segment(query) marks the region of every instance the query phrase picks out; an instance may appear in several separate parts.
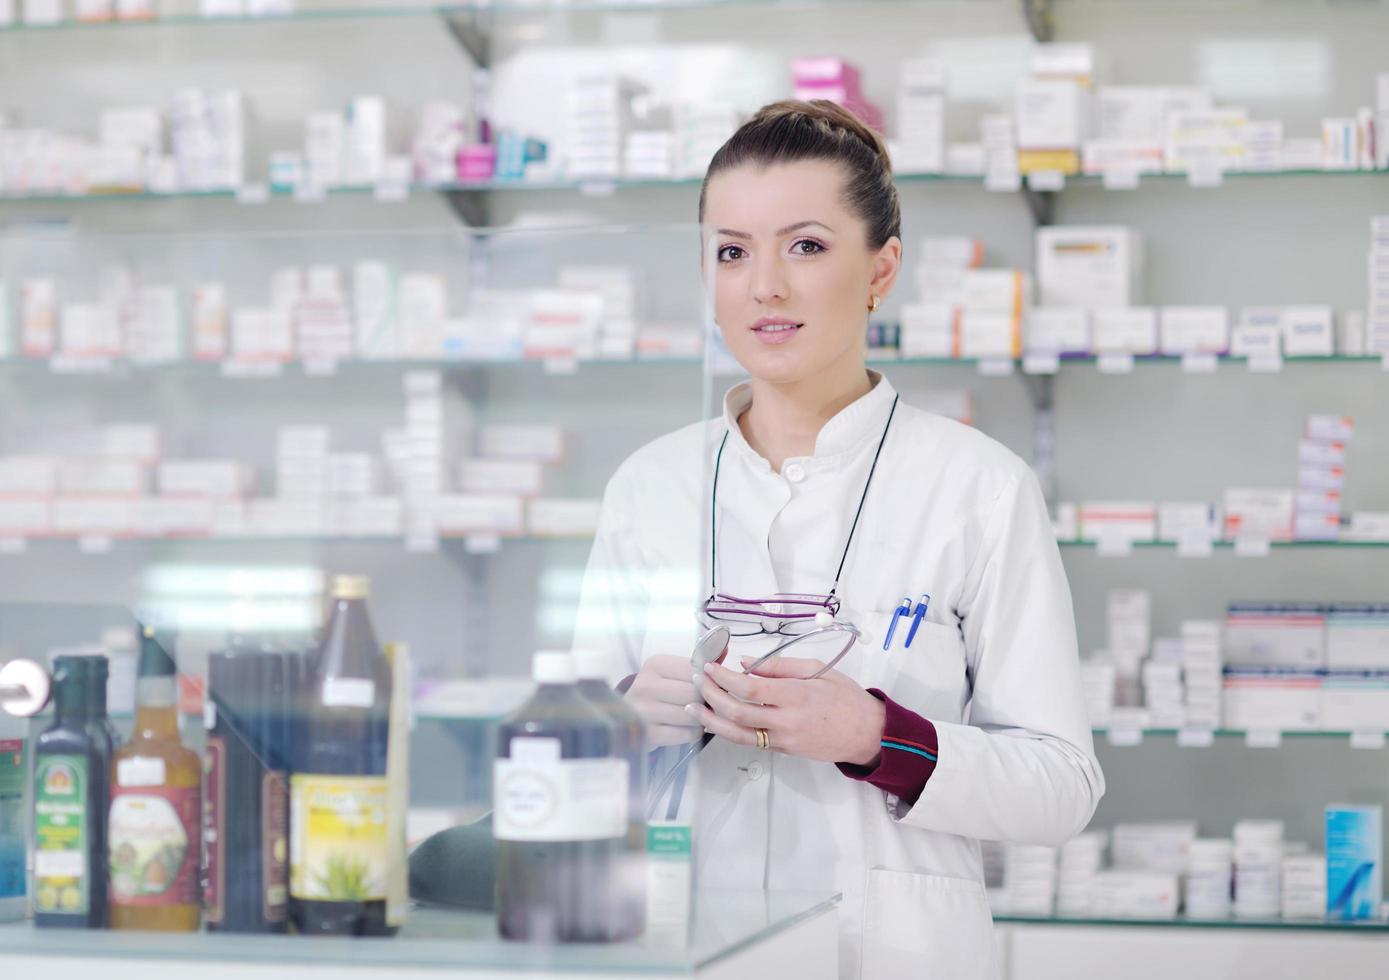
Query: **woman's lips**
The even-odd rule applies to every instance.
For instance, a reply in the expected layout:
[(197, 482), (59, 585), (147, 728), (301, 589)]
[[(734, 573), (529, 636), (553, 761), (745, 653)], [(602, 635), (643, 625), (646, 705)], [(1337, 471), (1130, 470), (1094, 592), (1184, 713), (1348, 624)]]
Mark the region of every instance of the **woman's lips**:
[(803, 325), (785, 321), (759, 321), (752, 329), (754, 334), (762, 343), (773, 346), (787, 343), (796, 335)]

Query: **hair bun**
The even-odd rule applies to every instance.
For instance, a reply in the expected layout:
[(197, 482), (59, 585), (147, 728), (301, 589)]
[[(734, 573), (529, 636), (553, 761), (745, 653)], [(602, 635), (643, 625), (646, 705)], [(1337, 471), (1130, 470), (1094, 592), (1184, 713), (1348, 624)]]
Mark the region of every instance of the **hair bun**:
[(755, 114), (752, 121), (769, 123), (779, 120), (801, 119), (812, 123), (828, 134), (850, 134), (860, 140), (870, 148), (888, 174), (892, 172), (891, 162), (885, 141), (881, 136), (850, 110), (825, 98), (806, 101), (796, 100), (783, 100), (766, 105)]

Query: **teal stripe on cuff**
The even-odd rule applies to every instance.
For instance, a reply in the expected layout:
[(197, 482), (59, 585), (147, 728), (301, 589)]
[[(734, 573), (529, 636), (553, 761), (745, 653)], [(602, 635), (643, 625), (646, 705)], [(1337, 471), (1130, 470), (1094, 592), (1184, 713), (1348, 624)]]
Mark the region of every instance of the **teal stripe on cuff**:
[(938, 761), (936, 756), (928, 752), (915, 748), (898, 744), (887, 740), (880, 741), (881, 746), (915, 754), (925, 758), (934, 763)]

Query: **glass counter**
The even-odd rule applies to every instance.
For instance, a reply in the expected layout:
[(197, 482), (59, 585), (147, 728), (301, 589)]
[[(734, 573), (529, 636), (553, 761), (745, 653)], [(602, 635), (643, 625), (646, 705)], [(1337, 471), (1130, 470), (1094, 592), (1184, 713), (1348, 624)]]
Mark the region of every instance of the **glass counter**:
[[(57, 959), (88, 958), (152, 961), (195, 960), (226, 965), (280, 963), (289, 971), (297, 966), (382, 967), (394, 970), (435, 969), (486, 969), (506, 972), (679, 975), (697, 975), (714, 967), (735, 962), (741, 953), (784, 937), (806, 924), (816, 933), (835, 933), (832, 915), (840, 897), (833, 893), (711, 891), (698, 894), (688, 937), (664, 933), (641, 942), (606, 945), (578, 944), (547, 948), (498, 940), (495, 918), (489, 914), (425, 908), (413, 910), (405, 928), (393, 940), (379, 941), (327, 938), (312, 941), (290, 936), (261, 936), (249, 943), (244, 936), (82, 932), (61, 934), (61, 940), (28, 924), (0, 925), (0, 958), (19, 956)], [(824, 976), (834, 975), (833, 963)]]

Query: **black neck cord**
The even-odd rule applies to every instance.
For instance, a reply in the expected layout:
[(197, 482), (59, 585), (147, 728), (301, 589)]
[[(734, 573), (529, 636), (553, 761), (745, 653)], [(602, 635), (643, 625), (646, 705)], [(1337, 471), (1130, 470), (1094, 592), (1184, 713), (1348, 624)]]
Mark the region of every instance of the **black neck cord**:
[[(895, 395), (891, 408), (872, 462), (858, 506), (829, 595), (835, 597), (839, 582), (879, 459), (901, 395)], [(717, 490), (723, 452), (728, 440), (730, 430), (726, 429), (717, 454), (711, 494), (711, 595), (716, 589), (716, 573), (717, 565), (716, 538)]]

